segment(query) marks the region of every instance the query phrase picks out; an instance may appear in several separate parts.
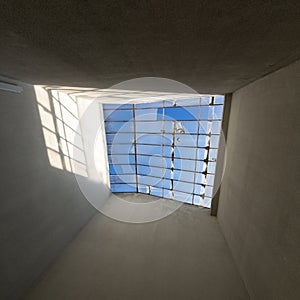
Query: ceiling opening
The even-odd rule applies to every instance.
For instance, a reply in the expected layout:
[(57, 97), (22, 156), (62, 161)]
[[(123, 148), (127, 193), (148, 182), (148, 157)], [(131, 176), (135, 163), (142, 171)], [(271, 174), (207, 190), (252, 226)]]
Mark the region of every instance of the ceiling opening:
[(113, 193), (135, 192), (170, 199), (210, 208), (213, 195), (214, 182), (224, 103), (224, 96), (198, 96), (194, 98), (175, 100), (166, 100), (158, 102), (136, 104), (104, 104), (103, 107), (110, 178), (110, 188)]
[[(209, 208), (221, 181), (225, 140), (221, 130), (224, 104), (224, 95), (200, 95), (196, 93), (177, 93), (122, 89), (91, 90), (61, 87), (35, 86), (38, 106), (49, 162), (52, 167), (74, 173), (80, 182), (82, 177), (93, 183), (105, 186), (107, 192), (118, 193), (139, 193)], [(100, 195), (93, 195), (94, 199), (98, 199)]]

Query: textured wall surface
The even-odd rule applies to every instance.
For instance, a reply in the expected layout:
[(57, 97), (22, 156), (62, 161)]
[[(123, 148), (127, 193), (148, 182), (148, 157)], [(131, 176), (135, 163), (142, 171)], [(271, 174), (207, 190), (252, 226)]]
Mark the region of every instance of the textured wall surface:
[(300, 27), (299, 17), (300, 5), (299, 0), (280, 1), (268, 1), (254, 0), (247, 2), (234, 0), (184, 1), (180, 0), (164, 1), (159, 0), (149, 1), (132, 0), (114, 1), (109, 0), (69, 1), (32, 1), (9, 0), (2, 3), (0, 11), (0, 74), (35, 84), (48, 84), (97, 87), (106, 88), (125, 80), (145, 76), (170, 78), (182, 82), (203, 93), (226, 93), (231, 92), (266, 74), (290, 63), (299, 58), (300, 41), (299, 37)]
[(227, 165), (221, 190), (218, 216), (221, 226), (247, 288), (252, 299), (263, 299), (267, 300), (280, 299), (285, 300), (300, 299), (300, 258), (299, 254), (300, 244), (300, 222), (299, 179), (300, 145), (299, 134), (300, 84), (299, 80), (300, 68), (300, 61), (267, 76), (239, 90), (233, 94), (228, 132)]
[[(29, 300), (63, 300), (67, 299), (78, 300), (86, 299), (93, 300), (103, 299), (146, 300), (180, 300), (184, 299), (195, 300), (249, 300), (248, 294), (242, 281), (221, 231), (216, 218), (211, 217), (208, 209), (203, 209), (185, 204), (173, 214), (158, 221), (141, 224), (130, 224), (113, 220), (101, 214), (96, 214), (88, 224), (65, 250), (48, 271), (40, 282), (28, 295)], [(142, 202), (153, 201), (152, 196), (140, 194), (133, 195), (129, 193), (122, 196), (129, 201)]]
[(0, 206), (0, 294), (0, 299), (12, 299), (19, 298), (24, 292), (38, 277), (64, 247), (88, 221), (94, 213), (94, 208), (85, 200), (78, 187), (73, 174), (53, 168), (49, 165), (33, 88), (29, 86), (24, 86), (24, 91), (21, 95), (0, 91), (0, 99), (1, 107), (0, 111), (1, 157), (0, 161), (1, 171), (1, 178), (0, 193), (1, 197)]

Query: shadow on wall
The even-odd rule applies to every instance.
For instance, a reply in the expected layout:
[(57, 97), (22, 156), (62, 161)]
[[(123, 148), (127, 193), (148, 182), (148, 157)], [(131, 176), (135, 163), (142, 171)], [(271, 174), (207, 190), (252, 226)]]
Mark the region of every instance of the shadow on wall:
[(40, 86), (35, 86), (35, 91), (45, 144), (50, 165), (53, 167), (86, 177), (88, 177), (85, 153), (84, 151), (82, 135), (79, 122), (79, 113), (76, 98), (66, 93), (55, 90), (48, 89)]
[[(82, 172), (84, 176), (84, 160), (77, 159), (72, 151), (71, 122), (68, 118), (56, 116), (54, 112), (54, 103), (60, 103), (62, 112), (65, 99), (51, 99), (48, 91), (41, 89), (36, 90), (36, 96), (31, 85), (17, 83), (23, 87), (23, 92), (19, 94), (0, 91), (1, 105), (1, 151), (2, 157), (1, 166), (4, 171), (1, 180), (0, 228), (1, 245), (0, 250), (0, 299), (20, 299), (27, 289), (35, 283), (44, 271), (96, 212), (90, 204), (82, 195), (72, 172), (76, 162), (82, 166)], [(65, 124), (65, 134), (59, 133), (59, 124)], [(68, 152), (64, 153), (62, 149), (64, 140), (68, 147)], [(70, 168), (65, 162), (65, 158), (70, 160)], [(46, 139), (43, 139), (41, 130), (44, 134)]]

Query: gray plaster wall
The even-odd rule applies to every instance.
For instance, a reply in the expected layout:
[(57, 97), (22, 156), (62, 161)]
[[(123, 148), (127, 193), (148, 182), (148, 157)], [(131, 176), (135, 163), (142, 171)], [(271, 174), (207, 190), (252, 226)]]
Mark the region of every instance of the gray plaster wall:
[(24, 91), (21, 95), (0, 91), (0, 106), (1, 157), (0, 164), (1, 168), (0, 234), (0, 299), (18, 299), (37, 279), (42, 272), (57, 256), (65, 246), (72, 239), (94, 214), (94, 210), (84, 198), (77, 186), (74, 175), (51, 167), (49, 164), (45, 147), (33, 87), (24, 84)]
[(300, 57), (300, 24), (299, 20), (300, 0), (278, 1), (253, 0), (249, 2), (234, 0), (184, 1), (180, 0), (164, 1), (157, 0), (153, 1), (127, 0), (122, 1), (100, 0), (44, 1), (28, 0), (1, 1), (0, 20), (0, 73), (33, 84), (41, 84), (106, 88), (127, 80), (140, 77), (159, 77), (173, 79), (188, 85), (202, 93), (230, 93), (264, 75), (287, 65)]
[[(66, 248), (52, 266), (47, 271), (40, 282), (31, 290), (25, 299), (36, 300), (81, 300), (85, 299), (94, 300), (189, 300), (250, 300), (221, 231), (217, 219), (210, 216), (210, 211), (206, 209), (185, 204), (166, 218), (154, 222), (137, 224), (131, 224), (114, 220), (97, 213), (88, 224)], [(155, 200), (151, 196), (138, 194), (128, 194), (121, 196), (128, 201), (142, 202)]]
[(218, 217), (224, 234), (249, 293), (252, 299), (277, 300), (300, 299), (300, 234), (299, 155), (300, 151), (299, 128), (300, 88), (299, 76), (300, 72), (300, 60), (233, 93), (227, 143), (227, 164), (220, 195)]

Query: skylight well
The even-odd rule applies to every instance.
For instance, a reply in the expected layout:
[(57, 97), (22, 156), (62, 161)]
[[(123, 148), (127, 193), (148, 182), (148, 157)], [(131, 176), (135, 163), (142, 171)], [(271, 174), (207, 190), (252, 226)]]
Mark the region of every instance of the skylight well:
[(181, 100), (166, 100), (159, 102), (132, 104), (103, 104), (109, 166), (111, 191), (115, 193), (134, 192), (146, 194), (206, 207), (210, 207), (213, 195), (214, 182), (223, 111), (224, 97), (220, 96), (198, 97), (197, 98)]

